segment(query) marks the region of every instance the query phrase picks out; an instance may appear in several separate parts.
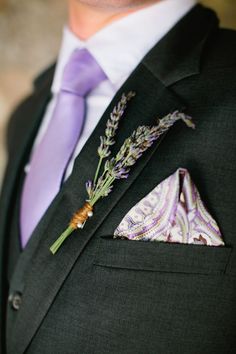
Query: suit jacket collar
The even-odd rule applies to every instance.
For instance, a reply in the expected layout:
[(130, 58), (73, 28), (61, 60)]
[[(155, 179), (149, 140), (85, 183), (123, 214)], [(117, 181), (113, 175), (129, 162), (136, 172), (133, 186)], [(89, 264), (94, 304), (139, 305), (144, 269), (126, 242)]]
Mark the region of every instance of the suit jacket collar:
[[(91, 221), (87, 223), (85, 228), (76, 232), (78, 237), (72, 236), (55, 256), (50, 255), (49, 247), (58, 236), (67, 224), (72, 214), (86, 200), (85, 182), (94, 175), (97, 162), (96, 149), (99, 142), (99, 136), (103, 134), (106, 122), (111, 111), (123, 92), (136, 91), (137, 95), (129, 105), (126, 115), (122, 121), (117, 137), (117, 142), (114, 149), (120, 146), (123, 141), (137, 126), (145, 124), (154, 124), (156, 115), (160, 117), (176, 109), (183, 109), (184, 105), (167, 86), (199, 72), (199, 66), (203, 45), (216, 25), (215, 15), (197, 5), (144, 59), (125, 83), (114, 98), (76, 160), (73, 172), (62, 188), (36, 229), (27, 247), (21, 256), (11, 283), (11, 289), (21, 291), (23, 295), (23, 301), (19, 313), (14, 315), (14, 327), (13, 322), (9, 315), (9, 329), (8, 333), (9, 343), (8, 353), (22, 353), (26, 349), (51, 305), (57, 293), (83, 250), (95, 232), (103, 222), (107, 222), (106, 218), (141, 172), (153, 155), (158, 145), (153, 146), (137, 163), (127, 181), (121, 181), (115, 185), (114, 191), (109, 197), (109, 203), (100, 203)], [(16, 178), (16, 171), (23, 164), (19, 162), (27, 153), (22, 153), (17, 164), (15, 161), (14, 174), (15, 178), (11, 177), (11, 189)], [(43, 82), (42, 78), (36, 82), (37, 90), (42, 90), (44, 97), (48, 97), (48, 89), (42, 88)], [(177, 46), (180, 37), (186, 41), (181, 45), (189, 50), (179, 53)], [(31, 121), (28, 127), (28, 135), (34, 135), (35, 129), (34, 125)], [(191, 26), (196, 27), (190, 37), (185, 36)], [(206, 31), (201, 30), (202, 35), (197, 34), (200, 22)], [(28, 142), (24, 142), (23, 148), (26, 149), (30, 137), (24, 137)], [(191, 134), (191, 132), (183, 127), (183, 134)], [(37, 121), (41, 120), (36, 113)], [(166, 63), (160, 63), (165, 59)], [(171, 57), (166, 54), (172, 53)], [(161, 143), (165, 145), (165, 140)]]
[[(157, 78), (166, 86), (169, 86), (187, 77), (200, 73), (201, 56), (206, 42), (210, 34), (218, 27), (219, 21), (217, 17), (213, 11), (204, 7), (201, 5), (196, 5), (190, 12), (169, 31), (147, 55), (143, 58), (142, 62), (153, 74)], [(37, 91), (43, 88), (48, 84), (52, 82), (56, 64), (53, 64), (39, 76), (35, 79), (34, 84)]]
[(197, 5), (162, 39), (152, 51), (147, 54), (143, 61), (144, 64), (153, 74), (157, 78), (167, 87), (190, 76), (195, 75), (200, 73), (200, 68), (203, 49), (210, 35), (218, 26), (218, 19), (210, 9), (204, 8), (200, 5)]

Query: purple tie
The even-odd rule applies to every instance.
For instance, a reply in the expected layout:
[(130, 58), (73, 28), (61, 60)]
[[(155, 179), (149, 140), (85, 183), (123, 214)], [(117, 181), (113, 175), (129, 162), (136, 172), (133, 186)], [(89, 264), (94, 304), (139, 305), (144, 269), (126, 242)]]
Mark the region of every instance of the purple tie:
[(56, 195), (59, 191), (67, 165), (72, 155), (82, 131), (85, 113), (85, 96), (101, 82), (106, 79), (106, 76), (98, 64), (89, 52), (85, 49), (81, 49), (73, 52), (65, 69), (62, 80), (61, 89), (58, 96), (55, 109), (45, 135), (33, 154), (30, 164), (30, 170), (25, 179), (21, 200), (20, 218), (21, 240), (22, 248), (24, 248), (38, 223)]

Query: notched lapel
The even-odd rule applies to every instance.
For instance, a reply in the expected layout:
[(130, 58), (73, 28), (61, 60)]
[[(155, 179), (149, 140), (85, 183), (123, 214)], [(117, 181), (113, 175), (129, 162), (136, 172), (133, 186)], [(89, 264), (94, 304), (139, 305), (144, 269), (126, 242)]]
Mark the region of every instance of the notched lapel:
[[(43, 85), (38, 88), (20, 107), (13, 115), (8, 128), (8, 138), (9, 142), (8, 144), (9, 162), (6, 171), (3, 185), (2, 198), (3, 202), (5, 202), (4, 207), (2, 206), (4, 213), (1, 213), (1, 225), (0, 232), (3, 232), (4, 228), (3, 226), (7, 219), (7, 212), (12, 199), (11, 197), (15, 190), (17, 177), (24, 166), (30, 153), (31, 147), (39, 126), (45, 108), (50, 96), (51, 77), (45, 81)], [(50, 77), (53, 73), (52, 71)]]
[(201, 5), (196, 5), (182, 20), (178, 22), (176, 26), (159, 42), (154, 51), (148, 53), (143, 60), (144, 65), (167, 87), (172, 85), (179, 81), (191, 76), (200, 74), (202, 54), (205, 45), (211, 34), (218, 26), (219, 21), (215, 13), (211, 10), (206, 8)]
[[(50, 91), (51, 79), (53, 75), (53, 69), (51, 69), (46, 81), (35, 89), (35, 91), (14, 113), (11, 119), (8, 129), (8, 150), (9, 160), (5, 174), (3, 185), (1, 192), (0, 233), (0, 293), (3, 294), (5, 291), (5, 287), (3, 284), (3, 279), (7, 273), (6, 266), (7, 262), (6, 257), (7, 251), (6, 253), (8, 238), (8, 225), (11, 219), (11, 206), (15, 201), (14, 199), (18, 181), (18, 177), (27, 161), (27, 156), (29, 155), (31, 146), (41, 120), (43, 112), (50, 95)], [(5, 298), (2, 294), (0, 301), (1, 303)], [(0, 304), (0, 310), (4, 307)], [(0, 314), (0, 318), (4, 315)]]

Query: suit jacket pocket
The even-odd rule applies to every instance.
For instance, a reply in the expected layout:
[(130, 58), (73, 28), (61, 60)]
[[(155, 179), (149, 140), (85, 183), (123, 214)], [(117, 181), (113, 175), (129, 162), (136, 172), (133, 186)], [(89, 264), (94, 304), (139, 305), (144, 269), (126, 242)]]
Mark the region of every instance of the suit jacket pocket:
[(132, 241), (113, 239), (113, 236), (102, 236), (99, 240), (99, 244), (94, 263), (100, 266), (128, 269), (149, 271), (202, 274), (225, 274), (230, 257), (232, 249), (231, 247), (221, 246), (218, 247), (202, 245), (184, 244), (178, 244), (159, 242)]

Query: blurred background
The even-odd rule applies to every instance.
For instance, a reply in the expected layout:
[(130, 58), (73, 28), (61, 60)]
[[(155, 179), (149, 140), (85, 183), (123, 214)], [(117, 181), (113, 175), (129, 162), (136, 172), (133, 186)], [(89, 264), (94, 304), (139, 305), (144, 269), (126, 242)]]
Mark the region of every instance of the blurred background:
[[(6, 155), (4, 149), (4, 131), (9, 114), (18, 102), (30, 91), (32, 79), (45, 67), (55, 60), (60, 44), (62, 28), (67, 16), (67, 0), (0, 0), (0, 107), (0, 186), (6, 161)], [(203, 0), (202, 3), (216, 10), (221, 20), (221, 25), (230, 28), (236, 28), (236, 0)]]

